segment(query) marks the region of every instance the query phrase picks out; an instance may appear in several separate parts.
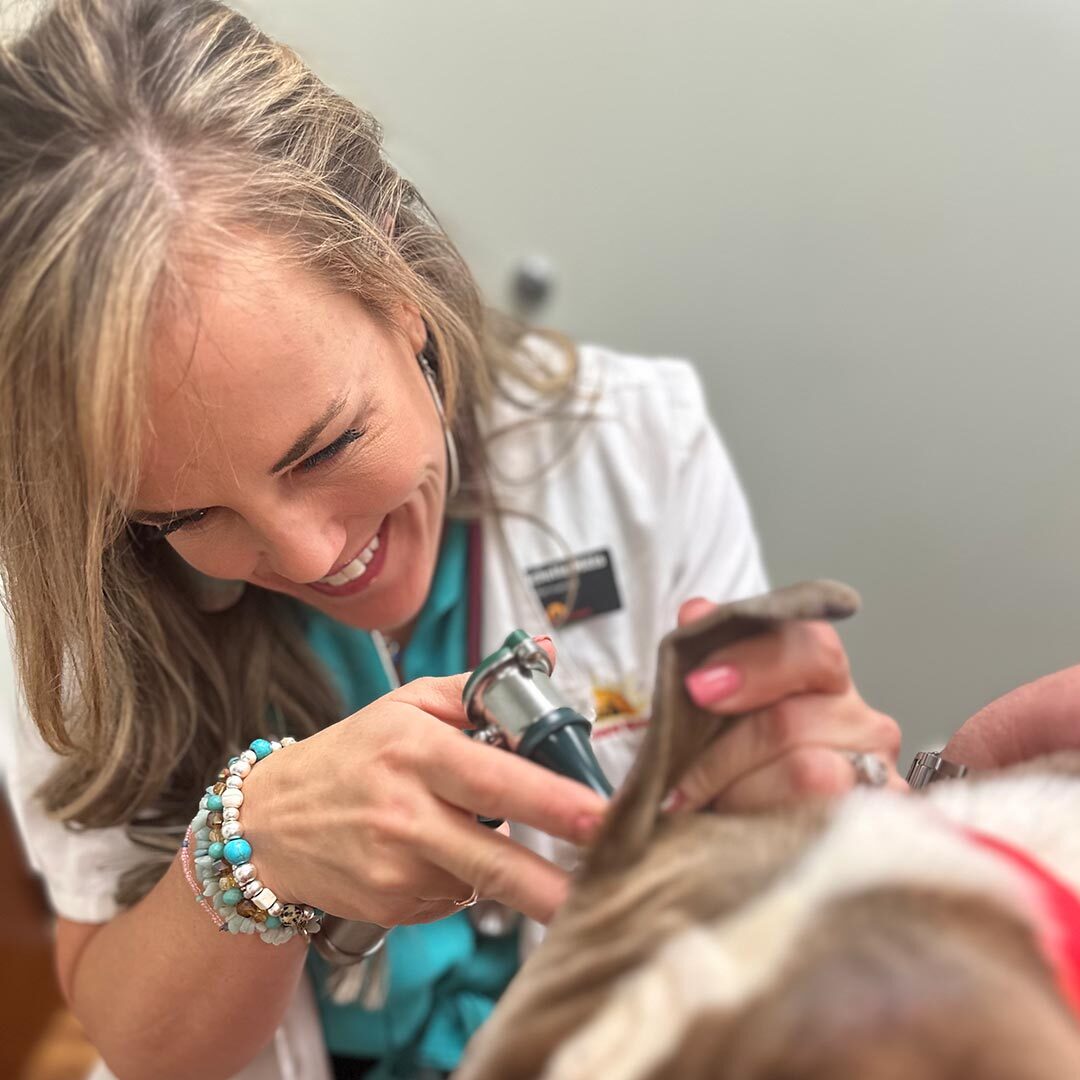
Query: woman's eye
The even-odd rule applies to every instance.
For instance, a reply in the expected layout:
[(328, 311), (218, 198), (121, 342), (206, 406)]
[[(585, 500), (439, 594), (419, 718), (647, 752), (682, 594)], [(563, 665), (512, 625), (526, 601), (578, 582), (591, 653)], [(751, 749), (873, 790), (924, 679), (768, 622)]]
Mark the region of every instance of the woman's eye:
[(321, 450), (313, 454), (298, 464), (297, 469), (307, 471), (332, 458), (361, 437), (364, 431), (356, 429), (348, 429), (337, 439)]
[(209, 510), (203, 509), (177, 519), (153, 526), (161, 536), (167, 536), (180, 530), (197, 525), (207, 517)]
[[(295, 469), (308, 471), (329, 460), (363, 436), (364, 429), (348, 429), (329, 445), (300, 462)], [(160, 536), (164, 537), (183, 530), (192, 530), (205, 520), (210, 512), (209, 507), (163, 523), (149, 524), (145, 527), (152, 529)]]

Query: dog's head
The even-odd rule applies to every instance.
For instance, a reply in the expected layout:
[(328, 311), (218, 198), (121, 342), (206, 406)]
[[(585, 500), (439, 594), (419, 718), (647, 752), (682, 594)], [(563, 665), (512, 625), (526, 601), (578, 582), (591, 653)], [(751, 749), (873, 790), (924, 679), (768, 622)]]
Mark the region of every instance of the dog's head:
[[(1051, 1080), (1080, 1075), (1080, 1030), (1054, 965), (1052, 916), (1026, 872), (972, 840), (928, 800), (861, 790), (828, 811), (749, 817), (694, 815), (663, 826), (636, 866), (583, 879), (470, 1051), (461, 1079), (640, 1080), (726, 1078), (733, 1080), (1017, 1080)], [(987, 799), (999, 804), (1014, 781), (1004, 775), (984, 784)], [(1075, 812), (1080, 813), (1080, 776), (1071, 780)]]
[[(972, 829), (988, 829), (1021, 844), (1034, 807), (1048, 807), (1067, 830), (1080, 816), (1080, 765), (1075, 759), (982, 780), (944, 785), (927, 799), (861, 789), (832, 807), (769, 815), (668, 817), (658, 812), (660, 799), (717, 722), (684, 710), (673, 683), (701, 652), (699, 640), (688, 655), (685, 636), (667, 640), (651, 731), (641, 760), (564, 909), (468, 1052), (460, 1079), (645, 1080), (723, 1077), (733, 1080), (971, 1080), (1052, 1080), (1080, 1074), (1080, 1026), (1062, 987), (1060, 905), (1048, 900), (1047, 880), (1064, 894), (1080, 885), (1080, 845), (1061, 844), (1043, 824), (1028, 830), (1036, 848), (1030, 867), (978, 840)], [(759, 618), (818, 617), (852, 605), (830, 585), (817, 585), (728, 608), (745, 628)]]

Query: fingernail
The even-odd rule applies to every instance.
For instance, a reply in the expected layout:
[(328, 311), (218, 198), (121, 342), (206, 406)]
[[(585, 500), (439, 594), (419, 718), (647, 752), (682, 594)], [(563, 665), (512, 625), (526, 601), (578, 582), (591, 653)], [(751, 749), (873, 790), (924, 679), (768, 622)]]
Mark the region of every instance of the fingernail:
[(538, 644), (542, 645), (546, 644), (551, 645), (553, 644), (552, 638), (547, 635), (534, 635), (534, 641)]
[(717, 704), (734, 693), (742, 684), (742, 676), (737, 668), (729, 663), (692, 671), (685, 677), (684, 684), (693, 702), (700, 707), (707, 707)]
[(576, 826), (577, 834), (583, 843), (589, 843), (594, 839), (603, 821), (602, 817), (594, 815), (581, 815), (576, 822)]
[(683, 792), (676, 788), (669, 792), (660, 805), (660, 811), (663, 813), (673, 813), (683, 808), (687, 802), (687, 798)]

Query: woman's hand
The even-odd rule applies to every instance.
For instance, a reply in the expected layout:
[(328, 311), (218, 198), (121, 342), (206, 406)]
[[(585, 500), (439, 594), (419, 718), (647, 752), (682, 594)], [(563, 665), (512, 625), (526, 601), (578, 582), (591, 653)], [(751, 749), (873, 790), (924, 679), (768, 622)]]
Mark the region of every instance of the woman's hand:
[(1080, 727), (1077, 723), (1077, 714), (1080, 709), (1080, 666), (1074, 666), (1044, 677), (1010, 692), (979, 711), (953, 735), (943, 752), (945, 758), (978, 770), (1006, 766), (1058, 751), (1080, 748)]
[(477, 823), (476, 815), (512, 819), (579, 844), (587, 841), (599, 825), (607, 802), (589, 789), (515, 755), (468, 739), (458, 729), (466, 726), (461, 697), (466, 675), (412, 682), (348, 718), (259, 763), (246, 780), (243, 819), (260, 877), (283, 899), (306, 902), (339, 916), (389, 925), (430, 921), (453, 913), (476, 889), (482, 897), (498, 900), (541, 921), (547, 921), (566, 897), (568, 876), (561, 869), (498, 832)]
[[(747, 715), (716, 740), (681, 780), (667, 802), (670, 809), (697, 809), (709, 805), (726, 810), (751, 810), (843, 793), (857, 783), (850, 752), (875, 753), (887, 763), (890, 787), (907, 790), (895, 767), (900, 744), (900, 730), (891, 718), (867, 706), (854, 687), (844, 647), (832, 626), (824, 622), (791, 621), (772, 632), (741, 641), (714, 654), (686, 679), (687, 691), (699, 706), (719, 715)], [(697, 620), (716, 606), (708, 601), (694, 598), (681, 606), (679, 625)]]

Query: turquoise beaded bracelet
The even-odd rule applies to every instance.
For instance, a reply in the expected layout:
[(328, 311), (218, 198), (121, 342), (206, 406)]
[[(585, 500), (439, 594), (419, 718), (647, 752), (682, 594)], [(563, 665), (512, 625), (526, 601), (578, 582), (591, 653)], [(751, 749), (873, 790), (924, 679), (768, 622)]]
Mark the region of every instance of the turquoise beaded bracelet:
[[(298, 934), (306, 937), (319, 931), (322, 913), (309, 905), (283, 902), (259, 880), (252, 858), (252, 849), (240, 822), (244, 780), (258, 761), (294, 743), (295, 739), (284, 737), (281, 741), (256, 739), (239, 755), (232, 758), (203, 796), (181, 848), (185, 875), (199, 901), (206, 905), (220, 930), (235, 933), (257, 933), (269, 944), (282, 944)], [(194, 851), (194, 877), (189, 860), (192, 847)]]

